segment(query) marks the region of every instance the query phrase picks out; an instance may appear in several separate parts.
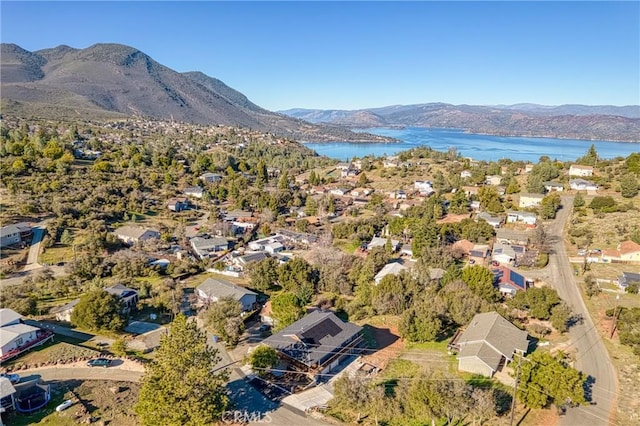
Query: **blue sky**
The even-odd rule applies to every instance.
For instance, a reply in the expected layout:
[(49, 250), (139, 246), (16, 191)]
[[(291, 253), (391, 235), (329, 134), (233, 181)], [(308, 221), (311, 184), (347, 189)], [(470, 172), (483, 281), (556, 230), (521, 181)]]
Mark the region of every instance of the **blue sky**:
[(256, 104), (272, 110), (295, 108), (351, 109), (413, 103), (442, 102), (492, 105), (529, 102), (553, 105), (568, 103), (625, 105), (640, 104), (640, 2), (225, 2), (1, 2), (1, 39), (32, 51), (64, 44), (81, 49), (96, 43), (115, 42), (136, 47), (162, 64), (178, 71), (201, 71), (224, 82), (248, 96)]

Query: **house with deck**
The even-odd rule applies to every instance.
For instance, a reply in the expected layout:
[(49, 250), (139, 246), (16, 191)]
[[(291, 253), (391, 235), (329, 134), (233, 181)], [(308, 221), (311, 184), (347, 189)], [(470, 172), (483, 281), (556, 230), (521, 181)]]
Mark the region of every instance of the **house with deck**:
[(0, 363), (19, 355), (24, 352), (42, 344), (54, 337), (52, 331), (26, 324), (23, 320), (23, 316), (11, 309), (5, 308), (0, 308)]
[(602, 261), (604, 262), (625, 263), (636, 264), (640, 263), (640, 245), (631, 240), (622, 242), (614, 249), (608, 249), (603, 251), (602, 256)]
[(26, 223), (19, 223), (3, 226), (0, 229), (0, 247), (7, 247), (13, 245), (18, 245), (23, 243), (26, 239), (30, 237), (32, 233), (32, 229), (30, 225)]
[(328, 374), (335, 370), (341, 365), (354, 359), (354, 355), (359, 354), (365, 346), (361, 327), (352, 323), (343, 321), (333, 313), (328, 311), (316, 310), (264, 340), (262, 343), (274, 348), (283, 362), (289, 364), (289, 369), (293, 369), (303, 372), (317, 381), (322, 380), (324, 374)]
[(196, 294), (199, 300), (205, 303), (214, 303), (224, 298), (230, 297), (236, 300), (241, 304), (243, 311), (249, 311), (255, 309), (257, 300), (257, 293), (243, 287), (234, 284), (225, 280), (216, 278), (209, 278), (196, 287)]
[(194, 237), (190, 239), (190, 244), (195, 254), (202, 260), (216, 255), (216, 253), (223, 252), (229, 248), (229, 242), (226, 238), (220, 237)]

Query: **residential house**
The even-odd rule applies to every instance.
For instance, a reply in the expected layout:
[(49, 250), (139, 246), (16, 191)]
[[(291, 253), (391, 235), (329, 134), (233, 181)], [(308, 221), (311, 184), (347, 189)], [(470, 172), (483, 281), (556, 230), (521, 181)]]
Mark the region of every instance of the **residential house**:
[(619, 244), (615, 250), (604, 250), (602, 254), (602, 261), (605, 262), (634, 263), (640, 263), (640, 245), (631, 240), (627, 240)]
[(524, 276), (513, 270), (504, 266), (500, 266), (492, 269), (495, 277), (495, 282), (501, 294), (508, 296), (515, 296), (517, 291), (524, 291), (533, 286), (533, 281), (524, 277)]
[(413, 257), (413, 253), (412, 249), (411, 244), (403, 244), (400, 249), (400, 254), (407, 257), (411, 258)]
[(540, 206), (541, 203), (544, 196), (543, 194), (538, 194), (524, 193), (519, 196), (519, 208), (531, 208)]
[(430, 181), (414, 181), (414, 189), (418, 190), (421, 194), (425, 195), (429, 195), (435, 192)]
[(390, 262), (383, 267), (375, 276), (374, 279), (376, 285), (380, 283), (383, 278), (388, 275), (392, 275), (396, 276), (400, 274), (402, 271), (406, 271), (408, 269), (403, 264), (396, 262)]
[(473, 195), (478, 195), (479, 187), (477, 186), (463, 186), (462, 189), (465, 193), (466, 196), (469, 197)]
[(485, 221), (494, 228), (500, 228), (505, 218), (501, 217), (493, 216), (486, 212), (479, 212), (476, 216), (476, 221), (479, 220), (483, 220)]
[(572, 164), (570, 167), (569, 172), (569, 176), (573, 176), (586, 177), (593, 176), (593, 167), (591, 166)]
[(500, 184), (502, 180), (502, 176), (498, 175), (487, 175), (485, 178), (485, 184), (488, 185), (496, 186), (500, 185)]
[(527, 174), (531, 172), (533, 170), (534, 166), (533, 164), (527, 164), (526, 163), (524, 171), (526, 175)]
[(347, 188), (334, 188), (330, 190), (329, 193), (336, 196), (343, 196), (349, 193), (350, 190)]
[(358, 197), (365, 197), (369, 195), (374, 192), (374, 190), (370, 188), (365, 188), (359, 187), (354, 189), (349, 193), (353, 196)]
[(119, 299), (119, 301), (123, 308), (122, 311), (125, 315), (137, 309), (137, 304), (139, 300), (139, 295), (137, 290), (127, 287), (121, 284), (117, 284), (110, 287), (103, 288), (108, 293), (114, 295)]
[(5, 247), (10, 246), (16, 244), (20, 244), (27, 238), (31, 235), (32, 231), (31, 226), (26, 223), (16, 223), (18, 224), (7, 225), (0, 228), (0, 247)]
[(37, 345), (40, 345), (49, 340), (53, 337), (53, 332), (29, 325), (24, 323), (22, 315), (8, 308), (0, 308), (0, 362), (3, 362), (18, 355), (23, 352), (32, 348)]
[(193, 250), (198, 257), (202, 260), (209, 257), (213, 254), (227, 250), (228, 250), (229, 246), (229, 242), (226, 238), (220, 237), (210, 237), (206, 238), (202, 237), (195, 237), (190, 239), (190, 243)]
[(470, 251), (472, 250), (475, 244), (472, 242), (468, 240), (464, 239), (456, 241), (452, 245), (452, 250), (457, 251), (465, 256), (469, 256)]
[(352, 167), (347, 169), (341, 170), (341, 178), (357, 177), (360, 172), (359, 170), (354, 167)]
[(297, 232), (285, 229), (280, 229), (276, 232), (286, 239), (293, 242), (306, 245), (311, 244), (316, 242), (318, 237), (316, 235), (308, 233)]
[(254, 252), (252, 253), (247, 253), (234, 259), (234, 263), (239, 267), (241, 271), (244, 271), (248, 265), (254, 262), (258, 262), (265, 259), (270, 256), (264, 252)]
[(505, 244), (495, 243), (493, 249), (492, 256), (492, 260), (496, 261), (500, 263), (504, 263), (507, 264), (515, 261), (516, 257), (516, 251), (509, 245)]
[(15, 410), (15, 398), (16, 390), (11, 382), (8, 378), (4, 377), (0, 377), (0, 413), (11, 410)]
[(399, 162), (398, 157), (394, 156), (390, 156), (383, 160), (383, 168), (395, 168), (399, 166)]
[(224, 216), (224, 220), (229, 222), (247, 220), (245, 219), (250, 219), (253, 217), (253, 213), (248, 211), (240, 210), (231, 210), (233, 211), (228, 211)]
[(334, 313), (319, 310), (313, 312), (264, 340), (263, 343), (275, 349), (281, 359), (296, 369), (306, 373), (316, 380), (322, 379), (322, 374), (327, 374), (336, 369), (345, 362), (353, 358), (352, 355), (359, 353), (365, 345), (362, 333), (362, 327), (340, 320)]
[(66, 322), (71, 323), (71, 315), (76, 305), (79, 303), (80, 299), (75, 299), (68, 303), (59, 307), (52, 309), (50, 313), (55, 315), (56, 320), (62, 322)]
[(335, 169), (340, 170), (347, 170), (351, 168), (351, 163), (341, 162), (337, 164), (336, 163)]
[(407, 199), (407, 194), (404, 190), (400, 189), (398, 190), (394, 190), (389, 192), (389, 198), (396, 199)]
[(544, 186), (546, 191), (549, 192), (563, 192), (564, 190), (564, 185), (560, 183), (556, 182), (544, 182)]
[(569, 181), (570, 189), (576, 190), (597, 191), (598, 187), (596, 184), (587, 180), (581, 179), (573, 179)]
[(160, 238), (160, 233), (157, 229), (151, 228), (144, 228), (140, 226), (132, 225), (126, 225), (116, 229), (114, 232), (117, 238), (124, 242), (126, 244), (132, 245)]
[(167, 208), (171, 211), (178, 212), (183, 211), (189, 209), (191, 205), (189, 200), (185, 197), (172, 197), (167, 202)]
[(530, 240), (530, 233), (525, 231), (519, 231), (508, 229), (502, 228), (497, 230), (496, 235), (496, 242), (503, 244), (514, 245), (528, 245)]
[(480, 201), (476, 200), (472, 201), (471, 200), (470, 207), (473, 211), (478, 211), (480, 208)]
[(198, 186), (192, 186), (190, 187), (186, 187), (183, 191), (183, 193), (187, 196), (197, 198), (202, 198), (204, 194), (204, 190), (202, 187)]
[[(373, 237), (371, 241), (367, 244), (367, 250), (370, 251), (374, 248), (377, 247), (385, 247), (385, 246), (387, 242), (387, 238), (379, 237)], [(401, 241), (393, 239), (391, 239), (391, 241), (392, 251), (395, 252), (399, 249), (401, 245)]]
[(277, 234), (258, 240), (252, 241), (248, 244), (249, 249), (256, 251), (265, 251), (272, 254), (282, 251), (285, 249), (286, 238), (284, 236)]
[(485, 244), (474, 244), (472, 248), (469, 251), (469, 257), (481, 263), (487, 258), (490, 252), (489, 246)]
[(203, 283), (196, 287), (196, 294), (198, 299), (206, 303), (214, 303), (223, 298), (231, 297), (241, 303), (243, 311), (249, 311), (255, 308), (255, 306), (257, 299), (257, 293), (229, 282), (225, 280), (212, 278), (207, 278)]
[(458, 350), (459, 370), (491, 377), (505, 365), (507, 361), (512, 361), (515, 353), (523, 355), (528, 351), (528, 336), (526, 332), (519, 329), (496, 312), (489, 312), (475, 315), (465, 330), (452, 343), (452, 347)]
[(464, 170), (460, 173), (460, 177), (463, 178), (470, 178), (472, 176), (472, 172), (468, 170)]
[(204, 182), (202, 183), (209, 184), (219, 182), (221, 181), (223, 177), (221, 175), (209, 172), (203, 174), (198, 178)]
[(630, 284), (635, 283), (639, 284), (640, 286), (640, 273), (627, 272), (623, 272), (617, 279), (617, 283), (622, 289), (626, 289)]
[(535, 225), (537, 221), (537, 217), (536, 213), (531, 212), (513, 211), (507, 211), (507, 223), (517, 223), (521, 222), (527, 225)]

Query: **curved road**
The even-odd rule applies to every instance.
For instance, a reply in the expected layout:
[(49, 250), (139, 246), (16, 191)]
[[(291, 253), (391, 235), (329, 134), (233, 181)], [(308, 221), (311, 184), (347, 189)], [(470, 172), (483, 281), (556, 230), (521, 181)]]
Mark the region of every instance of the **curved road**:
[(581, 296), (579, 288), (574, 278), (574, 271), (567, 254), (564, 244), (563, 229), (571, 215), (573, 203), (573, 196), (562, 196), (563, 209), (559, 210), (557, 217), (547, 225), (547, 234), (553, 236), (549, 264), (545, 270), (550, 284), (557, 290), (560, 297), (568, 303), (575, 314), (580, 314), (584, 319), (583, 323), (572, 326), (569, 330), (570, 340), (568, 344), (576, 350), (576, 358), (575, 367), (579, 370), (588, 375), (594, 380), (591, 390), (591, 399), (596, 405), (582, 406), (568, 409), (566, 415), (561, 418), (560, 425), (607, 425), (612, 424), (616, 409), (617, 377), (607, 350), (597, 331)]

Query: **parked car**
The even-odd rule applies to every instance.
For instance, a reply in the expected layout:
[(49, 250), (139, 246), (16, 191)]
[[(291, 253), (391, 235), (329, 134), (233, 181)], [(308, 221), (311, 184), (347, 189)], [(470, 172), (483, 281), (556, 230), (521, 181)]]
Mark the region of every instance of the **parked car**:
[(20, 382), (21, 379), (19, 374), (7, 373), (2, 373), (0, 376), (1, 377), (9, 379), (11, 383), (15, 384)]
[(65, 400), (64, 402), (59, 405), (54, 409), (58, 412), (59, 412), (64, 410), (74, 404), (72, 400)]
[(102, 358), (98, 358), (90, 360), (86, 364), (90, 367), (94, 367), (101, 366), (106, 368), (107, 367), (111, 364), (111, 360), (110, 359)]

